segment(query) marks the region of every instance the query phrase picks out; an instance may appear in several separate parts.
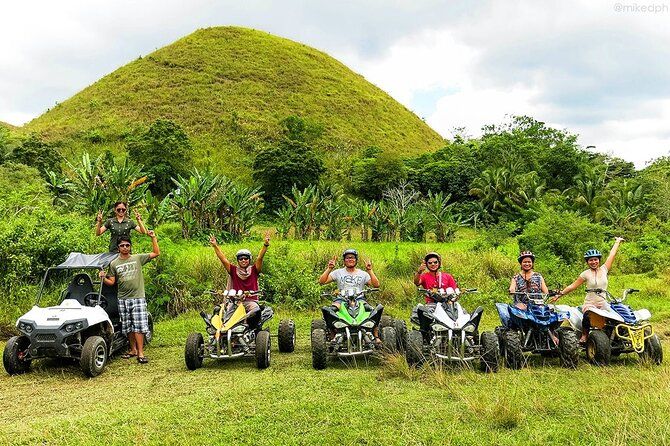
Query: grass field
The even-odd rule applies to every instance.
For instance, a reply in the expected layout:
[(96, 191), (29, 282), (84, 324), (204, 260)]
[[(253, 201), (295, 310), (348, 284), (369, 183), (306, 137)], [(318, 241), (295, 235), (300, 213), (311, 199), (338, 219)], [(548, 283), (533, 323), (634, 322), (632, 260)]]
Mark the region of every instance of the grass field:
[[(274, 333), (280, 317), (292, 317), (297, 321), (298, 345), (294, 354), (279, 354), (274, 343), (271, 368), (258, 372), (252, 359), (225, 363), (205, 362), (205, 367), (192, 373), (185, 368), (182, 348), (188, 332), (204, 328), (194, 312), (157, 324), (155, 343), (146, 351), (152, 362), (144, 367), (132, 361), (115, 358), (101, 376), (86, 380), (75, 365), (63, 366), (50, 361), (36, 362), (31, 373), (14, 377), (0, 374), (0, 444), (121, 444), (418, 444), (667, 444), (670, 440), (670, 367), (640, 364), (632, 354), (615, 360), (611, 366), (599, 369), (583, 362), (576, 371), (561, 368), (556, 359), (533, 358), (526, 369), (515, 371), (504, 369), (493, 376), (462, 368), (413, 370), (399, 357), (353, 363), (331, 363), (325, 371), (312, 370), (308, 336), (311, 314), (280, 312), (270, 323)], [(490, 316), (486, 322), (490, 329), (495, 322)]]

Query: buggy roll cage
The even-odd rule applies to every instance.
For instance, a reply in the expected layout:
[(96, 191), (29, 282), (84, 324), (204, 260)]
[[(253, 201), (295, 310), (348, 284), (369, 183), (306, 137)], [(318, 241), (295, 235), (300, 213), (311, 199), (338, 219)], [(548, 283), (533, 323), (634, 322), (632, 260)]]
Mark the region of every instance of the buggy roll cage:
[[(66, 260), (59, 265), (47, 268), (42, 279), (36, 300), (35, 305), (38, 306), (42, 296), (46, 281), (51, 271), (66, 270), (88, 270), (92, 269), (101, 270), (106, 268), (118, 255), (118, 253), (85, 254), (76, 252), (71, 252), (68, 256)], [(104, 281), (100, 280), (97, 296), (96, 304), (100, 303)]]

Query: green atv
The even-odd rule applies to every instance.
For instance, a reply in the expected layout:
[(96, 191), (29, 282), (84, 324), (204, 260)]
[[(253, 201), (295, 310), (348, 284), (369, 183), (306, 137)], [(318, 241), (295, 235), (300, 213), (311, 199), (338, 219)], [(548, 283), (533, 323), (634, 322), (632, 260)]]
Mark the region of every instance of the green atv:
[[(383, 307), (380, 303), (374, 308), (367, 303), (365, 298), (368, 294), (379, 290), (375, 288), (370, 288), (360, 291), (351, 289), (339, 291), (338, 298), (341, 303), (339, 310), (334, 306), (322, 307), (323, 319), (312, 320), (311, 331), (312, 365), (316, 369), (326, 369), (328, 357), (347, 358), (370, 355), (383, 350), (394, 351), (398, 345), (396, 330), (393, 326), (381, 326)], [(381, 344), (375, 343), (374, 328), (380, 325), (380, 332)], [(332, 296), (329, 292), (323, 296)]]

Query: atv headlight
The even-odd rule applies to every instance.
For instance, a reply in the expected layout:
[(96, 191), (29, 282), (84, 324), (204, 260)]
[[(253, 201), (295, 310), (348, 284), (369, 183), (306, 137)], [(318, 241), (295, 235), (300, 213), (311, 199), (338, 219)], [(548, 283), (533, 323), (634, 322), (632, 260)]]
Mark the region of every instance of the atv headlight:
[(475, 329), (474, 325), (470, 324), (469, 324), (464, 327), (464, 331), (467, 333), (472, 333), (476, 330)]
[(340, 321), (337, 321), (333, 323), (333, 325), (334, 327), (340, 329), (338, 328), (343, 328), (347, 325), (345, 323)]
[(366, 321), (365, 323), (361, 324), (362, 327), (367, 328), (373, 328), (374, 326), (374, 322), (372, 321)]
[(433, 330), (437, 332), (446, 331), (447, 329), (448, 328), (444, 326), (439, 324), (433, 324), (432, 327)]

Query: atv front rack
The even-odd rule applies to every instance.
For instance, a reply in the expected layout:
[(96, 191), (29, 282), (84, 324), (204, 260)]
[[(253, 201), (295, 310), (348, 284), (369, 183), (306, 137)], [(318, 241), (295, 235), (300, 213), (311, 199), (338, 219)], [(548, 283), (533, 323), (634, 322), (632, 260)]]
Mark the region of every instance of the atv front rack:
[(342, 357), (351, 357), (355, 356), (366, 355), (374, 352), (374, 349), (364, 349), (363, 344), (363, 332), (359, 330), (358, 333), (358, 346), (357, 350), (352, 344), (351, 339), (351, 334), (349, 328), (345, 327), (346, 334), (347, 350), (346, 352), (336, 350), (337, 356)]
[(435, 352), (435, 357), (446, 360), (457, 362), (468, 362), (473, 361), (478, 358), (474, 356), (466, 356), (466, 332), (463, 330), (460, 337), (460, 344), (458, 349), (455, 349), (452, 342), (454, 338), (451, 331), (449, 331), (447, 341), (447, 355)]
[(650, 338), (654, 335), (654, 331), (652, 325), (648, 323), (638, 326), (633, 326), (626, 324), (620, 324), (616, 326), (614, 332), (619, 338), (629, 341), (632, 345), (633, 349), (638, 353), (642, 353), (644, 350), (644, 341)]

